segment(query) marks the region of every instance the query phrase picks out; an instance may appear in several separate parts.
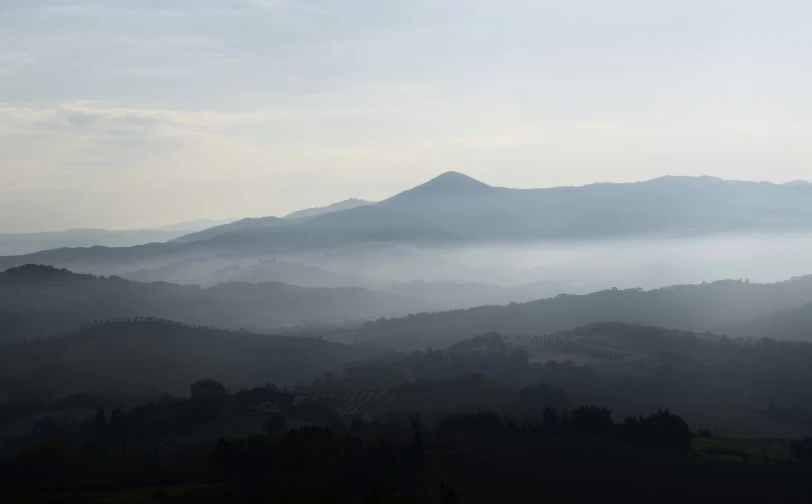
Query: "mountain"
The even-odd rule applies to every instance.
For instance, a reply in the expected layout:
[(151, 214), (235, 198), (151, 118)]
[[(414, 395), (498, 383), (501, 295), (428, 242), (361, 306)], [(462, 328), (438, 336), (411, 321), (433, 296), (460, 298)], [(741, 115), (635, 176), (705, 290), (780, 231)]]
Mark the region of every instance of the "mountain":
[(264, 217), (260, 218), (247, 218), (226, 224), (217, 226), (193, 233), (171, 240), (176, 243), (189, 243), (197, 241), (201, 241), (224, 234), (244, 231), (249, 230), (268, 229), (287, 224), (286, 220), (275, 217)]
[(805, 233), (812, 230), (812, 184), (781, 184), (729, 181), (708, 177), (666, 177), (638, 183), (605, 183), (576, 187), (559, 187), (547, 189), (513, 189), (490, 186), (459, 173), (451, 172), (380, 202), (301, 219), (282, 219), (271, 217), (243, 220), (184, 236), (169, 243), (135, 249), (94, 249), (50, 251), (26, 256), (0, 257), (0, 270), (33, 262), (74, 269), (121, 274), (125, 263), (128, 271), (165, 265), (180, 260), (219, 254), (233, 254), (256, 258), (266, 258), (359, 246), (365, 250), (398, 246), (433, 248), (476, 245), (581, 244), (626, 239), (681, 238), (751, 233)]
[[(512, 303), (507, 306), (488, 306), (434, 313), (420, 313), (401, 318), (380, 319), (366, 324), (355, 332), (344, 336), (346, 341), (362, 341), (409, 350), (447, 345), (461, 339), (492, 331), (507, 335), (542, 335), (599, 322), (616, 322), (657, 326), (669, 329), (702, 332), (733, 324), (744, 323), (755, 317), (795, 308), (812, 302), (812, 275), (772, 284), (760, 284), (729, 280), (700, 285), (676, 286), (646, 291), (639, 289), (607, 290), (584, 295), (566, 295), (525, 303)], [(779, 339), (794, 338), (797, 333), (770, 332), (762, 335)]]
[(111, 247), (128, 247), (156, 242), (166, 242), (187, 234), (190, 230), (177, 229), (137, 230), (72, 229), (65, 231), (18, 234), (0, 234), (0, 255), (22, 255), (50, 249), (98, 246)]
[(162, 226), (156, 229), (171, 231), (178, 231), (187, 233), (201, 231), (213, 227), (232, 223), (237, 219), (226, 219), (222, 220), (206, 219), (198, 219), (200, 220), (187, 221), (169, 225)]
[(0, 234), (0, 256), (7, 255), (22, 255), (52, 249), (100, 246), (109, 247), (129, 247), (151, 243), (160, 243), (167, 242), (191, 233), (233, 222), (228, 220), (219, 220), (203, 219), (201, 220), (183, 222), (150, 229), (122, 230), (92, 229), (71, 229), (64, 231), (12, 234)]
[(300, 287), (277, 282), (247, 283), (235, 282), (219, 284), (211, 287), (185, 286), (162, 282), (150, 283), (135, 282), (118, 277), (105, 278), (75, 273), (46, 266), (27, 265), (0, 273), (0, 320), (9, 325), (0, 327), (0, 340), (12, 340), (57, 334), (94, 320), (148, 316), (170, 319), (186, 323), (225, 328), (255, 328), (259, 330), (314, 324), (368, 319), (387, 314), (404, 314), (426, 307), (423, 303), (414, 299), (350, 287), (330, 289)]
[(355, 208), (361, 206), (373, 204), (373, 202), (354, 198), (346, 200), (323, 207), (314, 208), (301, 210), (282, 217), (288, 220), (294, 220), (308, 218), (317, 216), (333, 212)]
[(379, 203), (316, 216), (294, 226), (259, 226), (249, 234), (220, 234), (209, 244), (251, 248), (332, 247), (357, 242), (379, 242), (451, 244), (458, 243), (521, 243), (544, 241), (594, 240), (646, 236), (678, 236), (741, 232), (799, 231), (812, 229), (812, 186), (729, 181), (708, 177), (666, 177), (645, 182), (626, 184), (596, 184), (580, 187), (562, 187), (547, 189), (512, 189), (490, 186), (459, 173), (450, 172)]

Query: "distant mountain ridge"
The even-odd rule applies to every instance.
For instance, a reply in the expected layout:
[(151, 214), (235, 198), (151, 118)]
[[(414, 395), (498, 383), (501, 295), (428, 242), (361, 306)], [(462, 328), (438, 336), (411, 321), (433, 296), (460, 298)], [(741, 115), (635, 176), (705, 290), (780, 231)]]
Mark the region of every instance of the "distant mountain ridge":
[(395, 235), (400, 243), (412, 237), (422, 243), (428, 236), (435, 243), (503, 243), (536, 241), (601, 239), (653, 235), (691, 234), (777, 230), (812, 230), (812, 186), (730, 181), (709, 177), (663, 177), (645, 182), (626, 184), (603, 183), (577, 187), (562, 187), (547, 189), (513, 189), (490, 186), (460, 173), (449, 172), (378, 203), (320, 215), (292, 227), (258, 229), (251, 237), (234, 235), (216, 237), (218, 246), (229, 240), (236, 244), (243, 240), (246, 244), (278, 247), (289, 244), (326, 247), (361, 241), (385, 242)]
[(175, 243), (189, 243), (197, 241), (201, 241), (224, 234), (255, 229), (267, 229), (275, 227), (287, 225), (288, 223), (283, 219), (277, 217), (269, 216), (270, 217), (252, 218), (246, 218), (230, 223), (213, 227), (179, 237), (171, 241)]
[(373, 204), (373, 202), (355, 198), (351, 198), (346, 200), (323, 207), (300, 210), (292, 213), (283, 217), (285, 219), (294, 220), (313, 217), (337, 211), (346, 210), (366, 205)]
[(52, 249), (98, 246), (113, 247), (127, 247), (141, 245), (148, 243), (159, 243), (166, 242), (190, 233), (232, 222), (228, 220), (201, 219), (162, 226), (156, 228), (115, 230), (111, 229), (77, 228), (60, 231), (25, 233), (0, 234), (0, 256), (29, 254)]
[(137, 262), (164, 265), (168, 262), (217, 254), (239, 254), (265, 257), (308, 250), (325, 250), (350, 246), (373, 246), (408, 245), (434, 247), (495, 244), (563, 243), (642, 238), (690, 237), (742, 233), (812, 232), (812, 184), (782, 184), (730, 181), (709, 177), (664, 177), (639, 183), (604, 183), (575, 187), (559, 187), (547, 189), (513, 189), (490, 186), (459, 173), (449, 172), (383, 201), (298, 219), (264, 218), (242, 220), (179, 238), (170, 243), (136, 249), (51, 251), (26, 256), (0, 257), (0, 270), (33, 262), (77, 269), (110, 265), (117, 272), (125, 261), (135, 265), (130, 270), (147, 267)]

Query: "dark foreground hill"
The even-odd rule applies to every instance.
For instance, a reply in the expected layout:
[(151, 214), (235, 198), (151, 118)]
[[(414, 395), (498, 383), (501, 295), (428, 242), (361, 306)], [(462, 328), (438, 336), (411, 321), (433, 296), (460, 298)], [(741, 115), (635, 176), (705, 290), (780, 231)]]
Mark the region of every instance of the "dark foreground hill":
[(227, 328), (269, 329), (309, 323), (334, 322), (372, 318), (385, 314), (405, 314), (419, 307), (419, 303), (408, 298), (374, 292), (359, 288), (304, 288), (277, 282), (220, 284), (210, 287), (184, 286), (161, 282), (141, 283), (114, 277), (109, 278), (78, 274), (45, 266), (28, 265), (0, 273), (0, 341), (52, 335), (67, 331), (90, 321), (120, 317), (154, 316), (188, 323)]
[[(400, 318), (383, 319), (366, 323), (361, 329), (342, 336), (351, 341), (373, 341), (379, 344), (406, 349), (417, 349), (447, 345), (461, 339), (492, 331), (507, 335), (522, 334), (546, 334), (561, 331), (596, 322), (621, 322), (700, 332), (715, 330), (734, 323), (743, 323), (755, 317), (793, 308), (812, 302), (812, 275), (772, 284), (761, 284), (730, 280), (698, 285), (675, 286), (647, 291), (638, 289), (618, 290), (613, 289), (585, 295), (566, 295), (525, 303), (512, 303), (507, 306), (488, 306), (434, 313), (422, 313)], [(750, 334), (754, 336), (782, 339), (798, 338), (799, 332), (783, 334), (779, 331), (770, 331), (765, 334)]]
[(182, 395), (188, 393), (189, 384), (201, 378), (217, 379), (234, 387), (250, 386), (268, 383), (284, 384), (318, 375), (328, 371), (340, 371), (346, 363), (366, 358), (375, 353), (370, 347), (332, 343), (313, 338), (291, 337), (219, 330), (148, 319), (100, 323), (63, 336), (43, 340), (0, 345), (0, 393), (10, 400), (23, 400), (78, 393), (140, 393), (153, 397), (162, 392)]

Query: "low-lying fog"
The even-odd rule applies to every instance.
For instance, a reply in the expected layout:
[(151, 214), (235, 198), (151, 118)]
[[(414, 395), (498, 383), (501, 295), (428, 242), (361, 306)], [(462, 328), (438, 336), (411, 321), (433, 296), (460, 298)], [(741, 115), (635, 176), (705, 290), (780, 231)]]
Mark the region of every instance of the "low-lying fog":
[(747, 278), (755, 282), (774, 282), (801, 275), (812, 274), (812, 236), (802, 235), (768, 234), (759, 235), (657, 240), (635, 240), (581, 244), (544, 243), (519, 246), (477, 246), (465, 248), (430, 249), (407, 247), (391, 247), (366, 250), (359, 248), (290, 257), (291, 260), (346, 274), (362, 275), (384, 281), (407, 282), (411, 281), (467, 283), (478, 282), (503, 286), (517, 286), (540, 282), (565, 283), (578, 292), (609, 288), (656, 288), (668, 285), (694, 283), (732, 278)]
[(754, 282), (774, 282), (812, 273), (812, 236), (773, 234), (684, 239), (635, 240), (569, 244), (502, 245), (447, 248), (420, 248), (411, 246), (362, 244), (338, 249), (316, 250), (273, 256), (222, 255), (182, 260), (122, 274), (129, 279), (207, 285), (236, 281), (251, 282), (276, 281), (309, 287), (358, 286), (423, 299), (436, 309), (458, 308), (483, 304), (503, 304), (550, 297), (562, 293), (584, 293), (613, 287), (650, 289), (677, 284), (692, 284), (724, 279), (748, 279)]

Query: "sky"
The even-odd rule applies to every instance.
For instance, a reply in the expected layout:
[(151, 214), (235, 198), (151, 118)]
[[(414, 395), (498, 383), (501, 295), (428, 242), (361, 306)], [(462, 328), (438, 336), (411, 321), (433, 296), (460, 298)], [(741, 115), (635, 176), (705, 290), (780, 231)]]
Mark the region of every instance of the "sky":
[(0, 232), (28, 232), (82, 227), (137, 228), (195, 219), (279, 215), (352, 197), (379, 200), (453, 169), (493, 185), (513, 187), (544, 187), (644, 180), (665, 175), (710, 175), (730, 179), (784, 181), (812, 178), (812, 3), (805, 0), (679, 0), (0, 0)]

